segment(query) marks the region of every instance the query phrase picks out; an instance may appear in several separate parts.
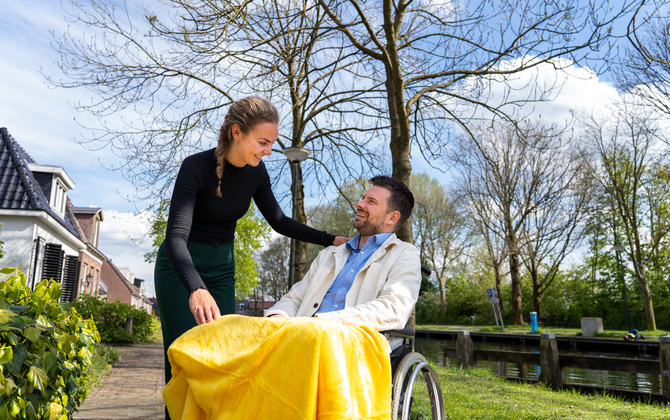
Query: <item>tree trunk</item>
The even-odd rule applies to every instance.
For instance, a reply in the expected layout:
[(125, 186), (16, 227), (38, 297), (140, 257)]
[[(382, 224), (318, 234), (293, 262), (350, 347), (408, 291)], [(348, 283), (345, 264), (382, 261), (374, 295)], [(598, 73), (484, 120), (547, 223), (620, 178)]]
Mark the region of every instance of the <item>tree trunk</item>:
[(646, 330), (656, 331), (656, 325), (652, 299), (649, 286), (648, 281), (646, 274), (646, 268), (644, 264), (640, 263), (637, 271), (638, 273), (638, 280), (640, 285), (641, 293), (643, 300), (645, 313), (646, 323)]
[(446, 317), (446, 303), (445, 288), (444, 281), (446, 281), (446, 275), (444, 278), (439, 276), (436, 272), (436, 276), (438, 277), (438, 281), (440, 292), (440, 297), (441, 309), (443, 318)]
[(501, 265), (496, 262), (493, 262), (493, 267), (495, 275), (495, 280), (497, 292), (498, 293), (499, 305), (500, 314), (502, 315), (504, 312), (504, 307), (503, 303), (501, 285), (502, 281), (502, 277), (500, 271)]
[(509, 263), (511, 283), (512, 293), (511, 301), (512, 309), (512, 325), (523, 325), (522, 302), (521, 284), (519, 255), (518, 251), (517, 240), (510, 214), (510, 210), (508, 206), (506, 209), (505, 222), (506, 237), (505, 239), (509, 255)]
[(522, 310), (522, 299), (519, 267), (520, 267), (518, 255), (515, 250), (510, 249), (509, 261), (512, 292), (512, 325), (524, 325)]
[(541, 307), (541, 303), (542, 297), (541, 296), (539, 280), (537, 272), (531, 273), (532, 280), (533, 296), (532, 295), (533, 301), (533, 307), (539, 318), (542, 313)]
[[(394, 31), (394, 24), (389, 4), (384, 4), (384, 28), (387, 44), (388, 62), (385, 62), (386, 78), (385, 84), (387, 91), (387, 99), (389, 110), (391, 131), (390, 146), (392, 161), (392, 177), (409, 186), (412, 167), (409, 159), (410, 147), (410, 128), (409, 119), (405, 107), (402, 71), (396, 47), (397, 35)], [(412, 226), (410, 219), (396, 232), (398, 238), (409, 243), (413, 243)]]
[[(306, 273), (307, 269), (307, 251), (306, 242), (296, 240), (295, 245), (295, 254), (294, 265), (295, 269), (294, 274), (294, 282), (296, 283), (302, 279)], [(296, 220), (302, 223), (306, 223), (306, 215), (304, 207), (304, 189), (301, 164), (292, 165), (297, 171), (297, 175), (296, 179), (297, 183), (296, 188)]]

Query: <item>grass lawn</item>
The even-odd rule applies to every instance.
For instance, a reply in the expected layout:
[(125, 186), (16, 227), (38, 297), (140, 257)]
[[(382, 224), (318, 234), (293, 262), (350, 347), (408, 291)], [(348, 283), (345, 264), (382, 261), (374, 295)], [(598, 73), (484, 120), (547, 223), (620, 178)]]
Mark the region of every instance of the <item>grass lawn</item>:
[(570, 391), (561, 391), (551, 390), (539, 384), (528, 384), (512, 382), (494, 376), (489, 370), (481, 368), (466, 369), (435, 367), (442, 387), (446, 410), (446, 419), (604, 419), (670, 419), (670, 408), (657, 404), (633, 403), (607, 396), (589, 396)]

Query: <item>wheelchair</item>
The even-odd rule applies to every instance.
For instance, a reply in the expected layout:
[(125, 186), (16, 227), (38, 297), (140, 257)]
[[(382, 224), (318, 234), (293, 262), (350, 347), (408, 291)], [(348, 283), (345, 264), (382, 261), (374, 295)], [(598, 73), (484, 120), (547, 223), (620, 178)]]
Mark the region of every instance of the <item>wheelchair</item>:
[(445, 416), (445, 408), (441, 388), (436, 373), (421, 354), (414, 351), (414, 331), (411, 327), (400, 330), (385, 331), (384, 333), (391, 336), (404, 338), (403, 344), (391, 352), (392, 380), (392, 420), (417, 420), (424, 419), (443, 420)]

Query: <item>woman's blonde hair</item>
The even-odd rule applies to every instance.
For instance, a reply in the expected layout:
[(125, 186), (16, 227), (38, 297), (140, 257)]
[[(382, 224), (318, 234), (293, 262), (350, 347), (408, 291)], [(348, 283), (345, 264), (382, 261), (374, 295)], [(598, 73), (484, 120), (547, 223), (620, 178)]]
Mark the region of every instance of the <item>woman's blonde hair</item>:
[(272, 103), (260, 97), (250, 96), (238, 100), (232, 103), (226, 115), (222, 126), (219, 133), (218, 144), (215, 152), (217, 161), (216, 174), (219, 181), (215, 192), (218, 197), (221, 197), (221, 184), (227, 155), (234, 140), (232, 134), (232, 126), (235, 124), (239, 126), (242, 133), (246, 134), (255, 126), (260, 123), (271, 123), (278, 124), (279, 120), (278, 112)]

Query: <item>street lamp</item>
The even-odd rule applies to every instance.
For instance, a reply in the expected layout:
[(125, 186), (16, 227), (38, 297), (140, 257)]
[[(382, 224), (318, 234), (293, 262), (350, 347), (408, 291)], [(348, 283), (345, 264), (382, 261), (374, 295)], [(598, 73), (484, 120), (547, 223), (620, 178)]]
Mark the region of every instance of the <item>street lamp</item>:
[[(284, 154), (293, 165), (292, 196), (292, 218), (296, 220), (297, 214), (296, 204), (297, 200), (297, 164), (306, 159), (309, 155), (309, 151), (303, 147), (288, 147), (283, 150)], [(295, 239), (291, 238), (290, 245), (289, 274), (289, 289), (292, 287), (295, 281)]]
[(630, 317), (628, 301), (627, 296), (627, 287), (625, 282), (623, 269), (621, 261), (620, 253), (625, 251), (625, 247), (621, 244), (617, 244), (611, 247), (615, 251), (616, 251), (618, 263), (620, 271), (621, 280), (623, 287), (623, 294), (625, 305), (627, 323), (628, 331), (632, 330), (631, 329)]
[(93, 295), (93, 294), (90, 289), (90, 286), (93, 279), (93, 276), (91, 272), (89, 272), (86, 276), (86, 288), (87, 292)]

